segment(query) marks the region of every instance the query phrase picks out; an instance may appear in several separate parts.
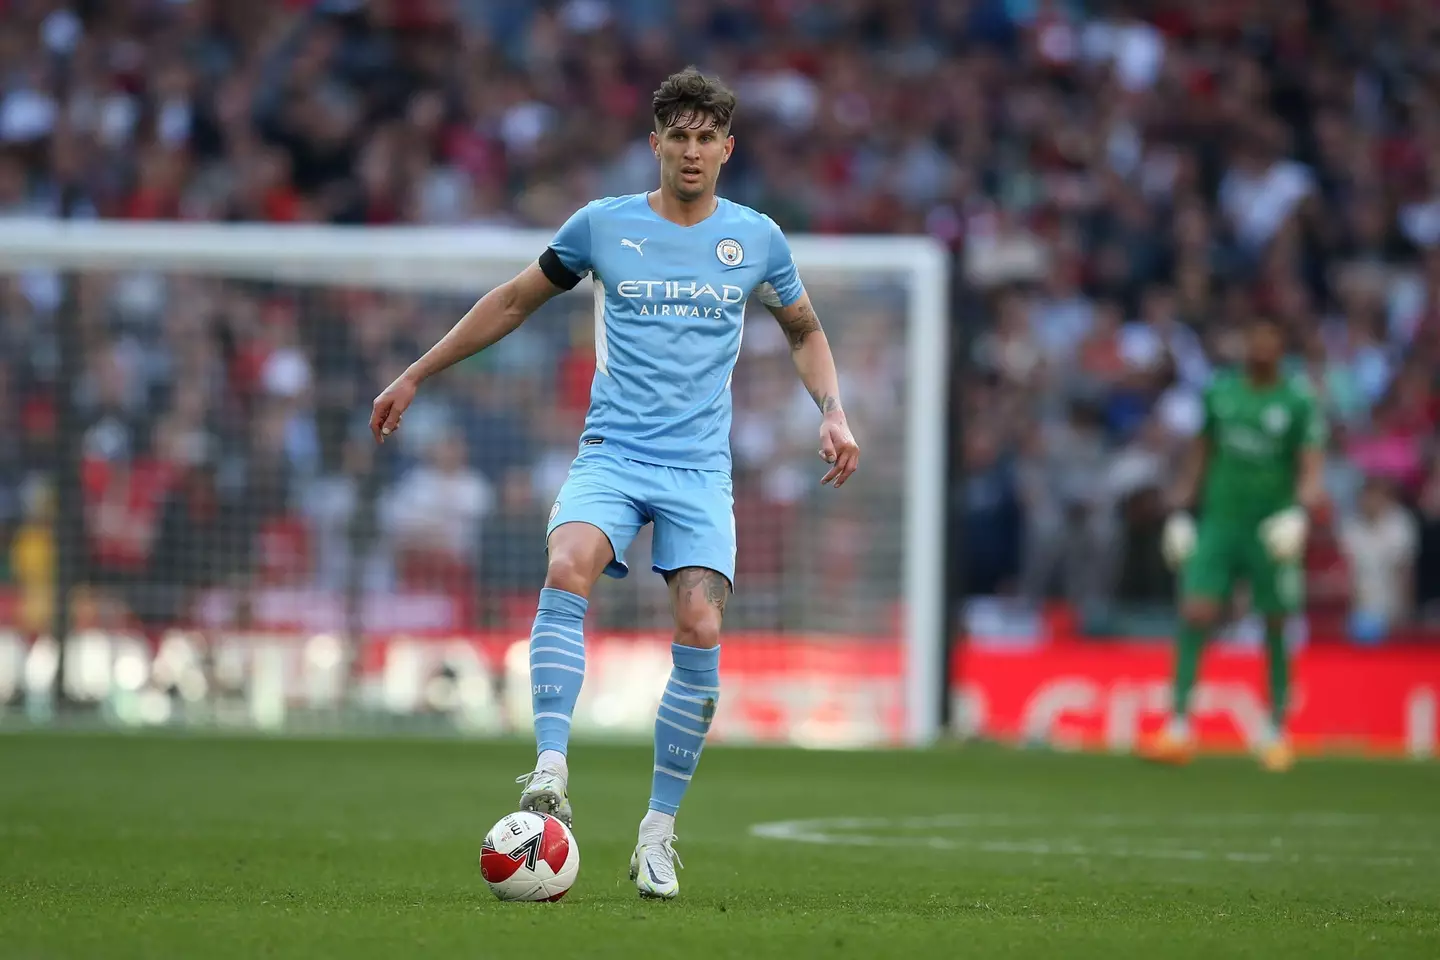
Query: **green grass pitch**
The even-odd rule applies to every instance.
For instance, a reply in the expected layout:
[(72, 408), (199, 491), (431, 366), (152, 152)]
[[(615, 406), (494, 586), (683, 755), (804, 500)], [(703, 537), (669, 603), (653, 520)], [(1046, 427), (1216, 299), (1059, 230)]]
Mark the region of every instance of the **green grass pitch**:
[(682, 895), (676, 903), (639, 902), (625, 871), (653, 766), (646, 747), (577, 744), (572, 753), (572, 783), (582, 864), (575, 890), (559, 904), (501, 904), (489, 896), (476, 867), (480, 839), (517, 797), (513, 780), (533, 759), (526, 744), (443, 741), (303, 741), (49, 734), (0, 736), (0, 956), (7, 958), (202, 958), (589, 957), (806, 958), (818, 957), (1285, 958), (1440, 957), (1440, 765), (1313, 761), (1277, 778), (1241, 760), (1210, 760), (1180, 770), (1148, 768), (1127, 759), (971, 748), (927, 752), (839, 753), (711, 748), (679, 819)]

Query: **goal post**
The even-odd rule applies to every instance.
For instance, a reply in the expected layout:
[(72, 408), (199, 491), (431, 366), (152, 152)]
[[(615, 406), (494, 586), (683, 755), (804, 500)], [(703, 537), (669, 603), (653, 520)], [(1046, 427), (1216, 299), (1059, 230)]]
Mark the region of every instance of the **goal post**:
[[(775, 556), (805, 564), (805, 571), (776, 570), (770, 607), (741, 615), (788, 635), (845, 634), (849, 625), (868, 637), (890, 632), (899, 639), (900, 740), (913, 746), (931, 743), (939, 732), (943, 637), (950, 260), (942, 245), (922, 237), (840, 237), (797, 235), (790, 238), (796, 263), (835, 347), (846, 399), (863, 451), (859, 482), (826, 499), (798, 487), (819, 477), (819, 464), (791, 468), (803, 435), (777, 424), (791, 416), (794, 383), (783, 383), (781, 357), (751, 311), (736, 377), (737, 391), (753, 362), (766, 379), (746, 387), (748, 420), (735, 426), (758, 484), (793, 506), (801, 528)], [(334, 291), (356, 289), (413, 298), (405, 301), (414, 318), (392, 323), (386, 336), (419, 344), (460, 316), (456, 310), (532, 262), (552, 237), (548, 231), (497, 228), (345, 227), (96, 222), (13, 219), (0, 221), (0, 284), (41, 289), (33, 280), (64, 274), (110, 278), (136, 276), (207, 283), (260, 284), (296, 303), (299, 317), (323, 316), (344, 326)], [(151, 337), (156, 344), (198, 315), (161, 306)], [(319, 379), (328, 347), (323, 341), (311, 350), (314, 372), (273, 370), (275, 378)], [(498, 481), (486, 492), (492, 517), (504, 514), (504, 494)], [(844, 569), (844, 585), (823, 594), (830, 566)], [(353, 417), (363, 423), (367, 407), (352, 395)], [(523, 363), (543, 346), (511, 351)], [(838, 511), (832, 505), (849, 497), (865, 500)], [(550, 430), (533, 415), (526, 428)], [(281, 437), (302, 448), (314, 440)], [(736, 600), (747, 590), (743, 572)], [(123, 296), (107, 287), (98, 296)], [(253, 330), (269, 329), (251, 318)]]

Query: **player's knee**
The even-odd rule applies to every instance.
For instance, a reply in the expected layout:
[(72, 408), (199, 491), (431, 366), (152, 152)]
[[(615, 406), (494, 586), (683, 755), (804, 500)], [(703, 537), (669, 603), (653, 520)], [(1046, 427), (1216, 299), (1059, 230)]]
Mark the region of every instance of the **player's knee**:
[(546, 587), (565, 591), (583, 596), (588, 595), (590, 584), (586, 582), (581, 566), (573, 556), (552, 554), (549, 559), (545, 582)]
[(1206, 629), (1213, 628), (1219, 618), (1219, 606), (1217, 602), (1208, 598), (1191, 598), (1184, 601), (1181, 607), (1181, 616), (1184, 621), (1191, 626)]
[(582, 556), (580, 552), (572, 549), (552, 550), (548, 562), (545, 586), (562, 590), (582, 596), (588, 596), (598, 574), (595, 570), (596, 562), (592, 557)]
[(721, 632), (721, 617), (718, 611), (700, 611), (688, 616), (682, 616), (677, 619), (676, 630), (676, 642), (684, 646), (703, 648), (712, 648), (720, 644)]
[(591, 589), (614, 555), (607, 536), (597, 528), (584, 524), (564, 524), (555, 530), (549, 538), (546, 586), (588, 597)]
[(712, 648), (719, 644), (724, 610), (730, 594), (730, 583), (726, 576), (714, 570), (702, 567), (687, 567), (667, 574), (675, 620), (676, 642), (689, 647)]

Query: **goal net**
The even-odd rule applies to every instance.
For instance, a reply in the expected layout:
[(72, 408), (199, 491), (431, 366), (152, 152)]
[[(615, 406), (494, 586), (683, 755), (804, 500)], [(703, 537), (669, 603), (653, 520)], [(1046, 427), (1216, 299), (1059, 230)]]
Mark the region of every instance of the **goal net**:
[[(505, 341), (425, 384), (396, 439), (377, 449), (367, 431), (372, 396), (445, 331), (477, 297), (530, 263), (550, 239), (542, 231), (85, 223), (9, 220), (0, 232), (0, 395), (18, 415), (19, 466), (0, 474), (0, 537), (5, 555), (0, 650), (0, 700), (9, 715), (45, 719), (51, 683), (111, 722), (305, 729), (455, 730), (492, 734), (529, 730), (526, 640), (545, 566), (542, 530), (575, 450), (594, 369), (594, 312), (588, 283), (554, 300)], [(733, 387), (738, 589), (727, 610), (718, 739), (828, 744), (923, 743), (936, 734), (940, 681), (947, 267), (942, 250), (923, 238), (793, 238), (794, 256), (836, 353), (849, 419), (864, 449), (860, 472), (839, 492), (819, 486), (818, 417), (795, 373), (783, 335), (758, 301), (752, 301)], [(669, 665), (670, 604), (643, 533), (628, 555), (630, 577), (598, 586), (587, 623), (587, 674), (575, 736), (648, 732)], [(71, 469), (81, 511), (66, 638), (54, 638), (58, 498)], [(73, 434), (56, 436), (56, 405), (65, 394), (74, 400)]]

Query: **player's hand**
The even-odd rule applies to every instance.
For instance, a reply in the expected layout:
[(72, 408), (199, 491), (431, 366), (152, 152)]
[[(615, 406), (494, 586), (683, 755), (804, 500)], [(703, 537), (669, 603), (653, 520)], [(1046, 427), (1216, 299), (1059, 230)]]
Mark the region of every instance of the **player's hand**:
[(370, 422), (370, 428), (377, 443), (383, 443), (386, 438), (399, 428), (403, 414), (412, 402), (419, 384), (407, 373), (397, 378), (374, 400)]
[(1308, 532), (1308, 519), (1304, 509), (1297, 506), (1274, 513), (1262, 523), (1259, 531), (1262, 544), (1273, 559), (1283, 562), (1296, 562), (1303, 556)]
[(1162, 534), (1162, 555), (1165, 562), (1172, 570), (1177, 569), (1187, 560), (1194, 551), (1197, 539), (1197, 533), (1193, 518), (1185, 511), (1176, 511), (1167, 518)]
[(859, 448), (842, 413), (826, 414), (820, 429), (820, 456), (831, 467), (821, 480), (822, 485), (833, 483), (837, 489), (853, 474), (858, 466)]

